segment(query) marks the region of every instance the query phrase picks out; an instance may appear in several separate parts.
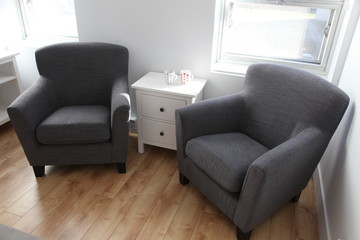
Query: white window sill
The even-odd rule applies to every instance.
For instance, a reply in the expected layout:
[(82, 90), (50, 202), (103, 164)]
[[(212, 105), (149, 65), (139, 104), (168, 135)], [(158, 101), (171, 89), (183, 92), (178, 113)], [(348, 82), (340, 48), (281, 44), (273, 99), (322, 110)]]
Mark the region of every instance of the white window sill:
[[(241, 63), (235, 62), (224, 62), (218, 61), (220, 62), (213, 63), (211, 67), (211, 71), (215, 73), (227, 75), (241, 76), (244, 77), (248, 68), (251, 64), (254, 64), (258, 62), (245, 62)], [(279, 62), (263, 61), (263, 63), (267, 62), (270, 63), (281, 64), (291, 66), (314, 74), (328, 81), (329, 74), (326, 72), (318, 68), (314, 68), (305, 64), (304, 65), (298, 64), (292, 64), (288, 62)], [(259, 64), (262, 61), (258, 61)]]
[(212, 64), (211, 69), (212, 72), (222, 74), (228, 75), (243, 76), (241, 77), (245, 76), (245, 74), (249, 65), (246, 65), (226, 63), (217, 62)]

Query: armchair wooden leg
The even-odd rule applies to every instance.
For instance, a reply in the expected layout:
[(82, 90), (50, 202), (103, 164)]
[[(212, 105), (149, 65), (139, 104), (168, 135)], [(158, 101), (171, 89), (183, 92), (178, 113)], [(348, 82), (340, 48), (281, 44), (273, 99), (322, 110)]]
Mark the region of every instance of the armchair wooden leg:
[(118, 173), (122, 174), (125, 173), (126, 173), (126, 163), (117, 163)]
[(179, 182), (183, 185), (187, 185), (189, 183), (189, 179), (183, 175), (183, 174), (179, 172)]
[(241, 229), (237, 227), (237, 240), (249, 240), (251, 236), (252, 230), (248, 232), (244, 233)]
[(299, 192), (301, 193), (299, 193), (290, 200), (295, 203), (299, 201), (302, 191)]
[(45, 174), (45, 166), (33, 166), (33, 170), (36, 177), (43, 177)]

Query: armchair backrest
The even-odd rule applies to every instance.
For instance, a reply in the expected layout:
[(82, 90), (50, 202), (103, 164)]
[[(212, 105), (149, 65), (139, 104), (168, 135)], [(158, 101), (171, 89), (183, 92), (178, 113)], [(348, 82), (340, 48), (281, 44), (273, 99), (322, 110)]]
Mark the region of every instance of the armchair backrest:
[(321, 78), (313, 74), (297, 69), (290, 67), (272, 64), (256, 64), (249, 67), (245, 79), (245, 84), (244, 88), (246, 112), (247, 119), (242, 131), (269, 148), (272, 148), (291, 138), (306, 128), (311, 127), (316, 127), (322, 130), (324, 134), (329, 140), (336, 129), (349, 103), (349, 98), (344, 92), (332, 84)]
[(37, 65), (40, 75), (51, 81), (57, 95), (57, 98), (61, 106), (73, 105), (96, 104), (109, 105), (111, 97), (111, 90), (114, 80), (123, 77), (127, 82), (128, 66), (128, 51), (125, 47), (113, 44), (103, 43), (97, 43), (77, 42), (75, 43), (62, 43), (49, 46), (37, 50), (35, 54)]

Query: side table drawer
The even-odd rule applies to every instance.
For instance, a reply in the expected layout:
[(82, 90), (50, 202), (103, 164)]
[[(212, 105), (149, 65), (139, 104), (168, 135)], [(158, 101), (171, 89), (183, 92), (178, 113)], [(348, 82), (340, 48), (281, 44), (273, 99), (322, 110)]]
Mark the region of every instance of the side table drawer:
[(158, 142), (171, 145), (176, 145), (175, 125), (150, 120), (146, 119), (142, 119), (142, 130), (143, 128), (142, 136), (145, 140)]
[(141, 95), (142, 116), (157, 119), (168, 121), (172, 121), (175, 122), (175, 109), (186, 105), (186, 101), (168, 98), (156, 96), (144, 94)]

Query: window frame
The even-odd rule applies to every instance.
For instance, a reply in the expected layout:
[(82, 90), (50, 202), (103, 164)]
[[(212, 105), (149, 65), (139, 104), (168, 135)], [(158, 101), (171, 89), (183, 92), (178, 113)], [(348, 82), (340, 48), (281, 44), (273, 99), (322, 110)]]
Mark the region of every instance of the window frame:
[[(211, 70), (214, 72), (240, 75), (244, 75), (249, 65), (260, 62), (278, 63), (297, 67), (312, 72), (319, 75), (326, 75), (329, 71), (331, 60), (335, 50), (335, 44), (338, 38), (343, 17), (344, 0), (265, 0), (216, 0), (215, 13), (213, 42), (212, 51)], [(324, 8), (333, 10), (331, 20), (331, 28), (327, 37), (328, 39), (323, 54), (322, 59), (320, 64), (311, 63), (282, 59), (270, 58), (264, 57), (246, 56), (226, 54), (222, 55), (221, 49), (224, 30), (224, 26), (226, 26), (229, 14), (229, 8), (230, 2), (240, 2), (262, 4), (279, 5), (284, 4), (288, 6), (298, 6), (320, 8)]]

